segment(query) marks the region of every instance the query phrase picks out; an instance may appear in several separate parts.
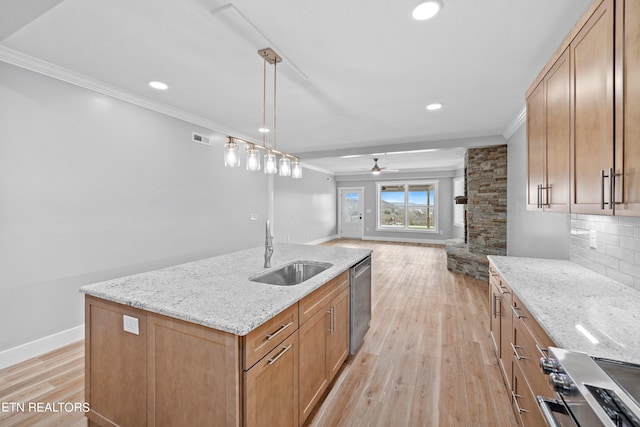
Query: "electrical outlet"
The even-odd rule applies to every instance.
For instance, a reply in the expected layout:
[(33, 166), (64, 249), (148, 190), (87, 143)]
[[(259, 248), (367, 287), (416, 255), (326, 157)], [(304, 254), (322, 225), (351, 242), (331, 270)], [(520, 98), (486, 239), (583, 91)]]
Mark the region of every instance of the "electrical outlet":
[(589, 245), (591, 249), (597, 249), (597, 234), (596, 230), (590, 230), (589, 233)]
[(139, 335), (139, 319), (131, 316), (123, 315), (123, 328), (125, 332), (128, 332), (137, 335)]

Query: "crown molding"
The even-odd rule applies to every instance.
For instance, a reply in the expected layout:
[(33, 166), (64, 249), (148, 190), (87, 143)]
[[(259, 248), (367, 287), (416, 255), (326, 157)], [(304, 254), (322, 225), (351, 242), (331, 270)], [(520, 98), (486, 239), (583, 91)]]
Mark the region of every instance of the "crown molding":
[(128, 92), (118, 87), (76, 72), (9, 48), (0, 45), (0, 61), (25, 69), (96, 92), (178, 119), (210, 130), (220, 134), (237, 136), (244, 139), (251, 140), (251, 138), (247, 137), (216, 122), (195, 114)]
[(526, 119), (526, 104), (514, 118), (504, 131), (502, 135), (503, 135), (505, 139), (509, 140), (511, 137), (517, 130), (521, 125), (525, 123)]

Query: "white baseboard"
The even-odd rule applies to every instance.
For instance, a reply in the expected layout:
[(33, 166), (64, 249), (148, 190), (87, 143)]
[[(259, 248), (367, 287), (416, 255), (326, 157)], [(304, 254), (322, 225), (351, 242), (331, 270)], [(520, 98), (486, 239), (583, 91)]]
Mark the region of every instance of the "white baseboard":
[(377, 236), (363, 236), (362, 240), (379, 241), (387, 242), (410, 243), (419, 243), (439, 245), (445, 246), (445, 240), (426, 239), (406, 238), (379, 237)]
[(333, 240), (337, 239), (340, 237), (337, 235), (333, 235), (331, 236), (330, 236), (312, 241), (311, 241), (304, 244), (311, 245), (316, 245)]
[(0, 369), (2, 369), (38, 356), (64, 346), (78, 341), (84, 339), (84, 324), (31, 342), (29, 342), (0, 352)]

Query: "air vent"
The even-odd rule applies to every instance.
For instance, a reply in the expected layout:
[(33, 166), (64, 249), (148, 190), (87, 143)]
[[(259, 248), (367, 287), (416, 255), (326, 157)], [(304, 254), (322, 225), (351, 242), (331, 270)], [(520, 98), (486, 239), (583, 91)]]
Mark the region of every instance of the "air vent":
[(210, 139), (207, 137), (203, 135), (193, 132), (192, 135), (192, 140), (193, 142), (197, 142), (201, 144), (208, 145), (210, 146), (211, 144)]

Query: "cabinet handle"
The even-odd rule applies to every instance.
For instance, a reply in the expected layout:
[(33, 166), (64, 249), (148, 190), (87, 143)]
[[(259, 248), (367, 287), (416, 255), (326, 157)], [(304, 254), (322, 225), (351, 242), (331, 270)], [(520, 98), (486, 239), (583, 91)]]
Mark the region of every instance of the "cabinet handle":
[(275, 332), (271, 334), (267, 334), (266, 337), (268, 341), (274, 338), (287, 328), (292, 325), (293, 325), (293, 322), (290, 322), (286, 324), (281, 326), (282, 327)]
[(273, 364), (289, 350), (293, 345), (294, 344), (291, 344), (282, 348), (284, 349), (273, 358), (268, 360), (268, 364), (271, 365)]
[(331, 336), (333, 333), (333, 317), (332, 310), (333, 312), (333, 307), (332, 307), (327, 310), (327, 314), (329, 315), (329, 319), (330, 323), (329, 322), (329, 327), (328, 331)]
[(333, 323), (333, 327), (332, 334), (335, 333), (336, 327), (336, 312), (335, 305), (333, 308), (332, 306)]
[(537, 208), (541, 208), (542, 207), (541, 202), (541, 189), (542, 185), (540, 184), (538, 184), (537, 187)]
[(604, 187), (605, 171), (601, 169), (600, 174), (600, 201), (600, 209), (603, 210), (605, 209), (604, 204), (605, 206), (604, 197)]
[(518, 312), (518, 308), (514, 306), (512, 306), (511, 309), (515, 316), (519, 319), (520, 319), (526, 316), (524, 316)]
[(511, 342), (511, 346), (515, 356), (517, 360), (527, 360), (530, 358), (522, 356), (519, 354), (517, 349), (520, 348), (520, 349), (525, 348), (521, 346), (517, 346), (512, 343)]
[(548, 358), (548, 350), (547, 348), (543, 348), (538, 344), (536, 342), (536, 348), (539, 352), (542, 357), (546, 359)]
[(523, 409), (519, 406), (517, 398), (518, 399), (524, 397), (521, 395), (519, 395), (514, 392), (512, 392), (513, 399), (517, 409), (518, 413), (527, 413), (531, 411)]
[(493, 297), (493, 317), (496, 318), (498, 317), (497, 307), (498, 307), (497, 301), (501, 300), (499, 299), (501, 298), (494, 293), (492, 293)]
[(499, 286), (501, 293), (502, 294), (510, 294), (510, 290), (509, 292), (508, 288), (504, 287), (501, 285)]
[(498, 276), (497, 272), (496, 272), (492, 269), (490, 267), (489, 272), (490, 270), (490, 274), (493, 278), (494, 277)]

